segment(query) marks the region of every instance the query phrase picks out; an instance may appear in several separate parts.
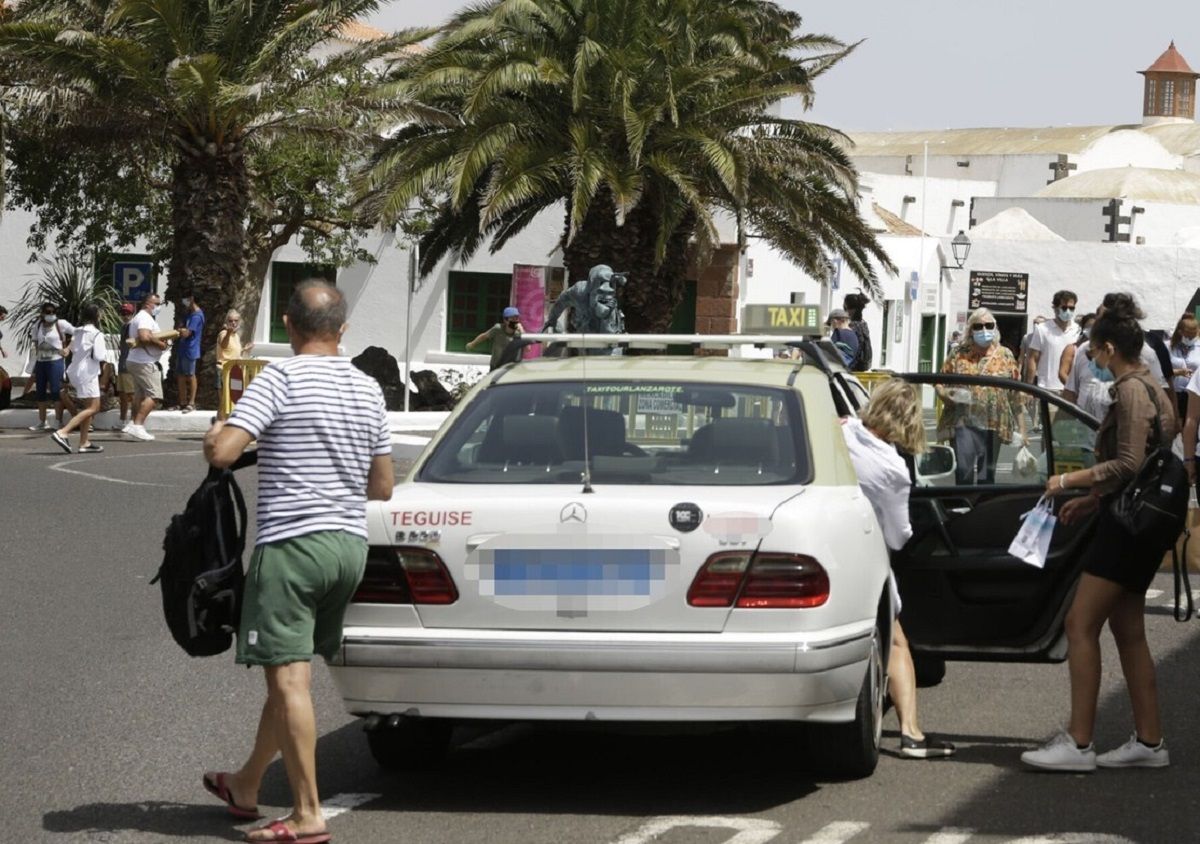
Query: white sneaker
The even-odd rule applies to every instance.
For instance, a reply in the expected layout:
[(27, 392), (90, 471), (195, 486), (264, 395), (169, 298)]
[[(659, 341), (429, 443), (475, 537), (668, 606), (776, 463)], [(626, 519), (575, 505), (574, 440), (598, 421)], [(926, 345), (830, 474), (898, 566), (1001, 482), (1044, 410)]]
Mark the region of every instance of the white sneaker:
[(1156, 768), (1168, 766), (1170, 761), (1168, 752), (1165, 746), (1165, 741), (1161, 741), (1156, 747), (1149, 747), (1138, 740), (1134, 733), (1127, 742), (1119, 747), (1096, 756), (1096, 764), (1101, 767), (1110, 768), (1139, 767), (1144, 768)]
[(156, 438), (146, 431), (145, 427), (141, 425), (131, 425), (124, 430), (124, 434), (136, 440), (143, 441), (152, 441)]
[(39, 432), (43, 432), (51, 430), (51, 426), (46, 422), (44, 421), (37, 424), (27, 427), (29, 431)]
[(1064, 730), (1054, 735), (1038, 749), (1022, 753), (1021, 761), (1027, 765), (1042, 770), (1072, 772), (1093, 772), (1098, 764), (1093, 746), (1089, 744), (1086, 748), (1080, 749), (1073, 738)]

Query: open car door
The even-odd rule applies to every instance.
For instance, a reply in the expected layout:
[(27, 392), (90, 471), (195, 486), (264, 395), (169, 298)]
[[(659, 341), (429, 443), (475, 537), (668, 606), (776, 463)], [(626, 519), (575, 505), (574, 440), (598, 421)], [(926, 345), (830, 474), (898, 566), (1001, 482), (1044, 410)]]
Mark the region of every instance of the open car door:
[[(1031, 385), (995, 377), (933, 374), (901, 375), (918, 389), (924, 411), (928, 450), (917, 461), (911, 504), (912, 540), (892, 558), (902, 600), (904, 628), (915, 654), (947, 659), (1035, 662), (1060, 661), (1067, 655), (1062, 622), (1081, 569), (1081, 554), (1095, 527), (1095, 518), (1072, 526), (1056, 525), (1046, 566), (1041, 570), (1014, 557), (1006, 551), (1020, 528), (1022, 516), (1034, 508), (1045, 489), (1047, 475), (1093, 466), (1097, 420), (1053, 394)], [(1011, 432), (1027, 432), (1027, 455), (1011, 442)]]

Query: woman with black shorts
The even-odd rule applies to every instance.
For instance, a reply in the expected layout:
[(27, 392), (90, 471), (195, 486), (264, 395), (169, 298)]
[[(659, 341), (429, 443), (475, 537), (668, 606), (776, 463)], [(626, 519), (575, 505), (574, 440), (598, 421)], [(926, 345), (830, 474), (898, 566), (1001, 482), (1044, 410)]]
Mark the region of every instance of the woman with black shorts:
[[(1052, 496), (1087, 487), (1091, 494), (1066, 501), (1058, 517), (1067, 525), (1097, 514), (1097, 529), (1084, 553), (1083, 573), (1066, 619), (1071, 690), (1071, 714), (1067, 727), (1039, 748), (1022, 754), (1022, 761), (1033, 768), (1056, 771), (1087, 772), (1099, 767), (1163, 767), (1170, 764), (1160, 722), (1154, 662), (1146, 642), (1144, 626), (1145, 593), (1165, 553), (1177, 537), (1134, 538), (1109, 515), (1110, 503), (1139, 470), (1149, 449), (1157, 447), (1156, 432), (1166, 446), (1175, 433), (1175, 408), (1139, 359), (1145, 336), (1138, 321), (1143, 315), (1130, 295), (1116, 293), (1114, 302), (1093, 325), (1090, 342), (1093, 363), (1114, 375), (1113, 401), (1096, 436), (1096, 466), (1049, 477), (1046, 494)], [(1092, 744), (1101, 675), (1100, 634), (1106, 621), (1110, 626), (1119, 654), (1133, 709), (1135, 732), (1124, 745), (1097, 756)]]

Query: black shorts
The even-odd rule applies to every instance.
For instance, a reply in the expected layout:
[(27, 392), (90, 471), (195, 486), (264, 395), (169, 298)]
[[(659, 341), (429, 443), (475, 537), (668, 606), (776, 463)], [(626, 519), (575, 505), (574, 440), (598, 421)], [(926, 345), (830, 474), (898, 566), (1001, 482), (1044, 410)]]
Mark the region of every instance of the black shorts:
[(1083, 553), (1083, 571), (1116, 583), (1133, 593), (1142, 594), (1148, 589), (1165, 555), (1178, 537), (1134, 537), (1111, 516), (1109, 509), (1114, 496), (1107, 496), (1101, 500), (1097, 530)]

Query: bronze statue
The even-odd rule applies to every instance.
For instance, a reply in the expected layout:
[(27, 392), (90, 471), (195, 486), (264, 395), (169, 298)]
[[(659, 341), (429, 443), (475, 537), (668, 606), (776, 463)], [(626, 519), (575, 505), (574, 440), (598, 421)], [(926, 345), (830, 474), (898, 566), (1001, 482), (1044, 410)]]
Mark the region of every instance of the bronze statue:
[(608, 265), (597, 265), (591, 269), (587, 279), (579, 281), (563, 291), (554, 304), (543, 328), (544, 332), (552, 332), (564, 310), (570, 309), (569, 333), (608, 334), (622, 334), (625, 329), (624, 316), (618, 301), (618, 293), (628, 281), (627, 274), (615, 273)]

